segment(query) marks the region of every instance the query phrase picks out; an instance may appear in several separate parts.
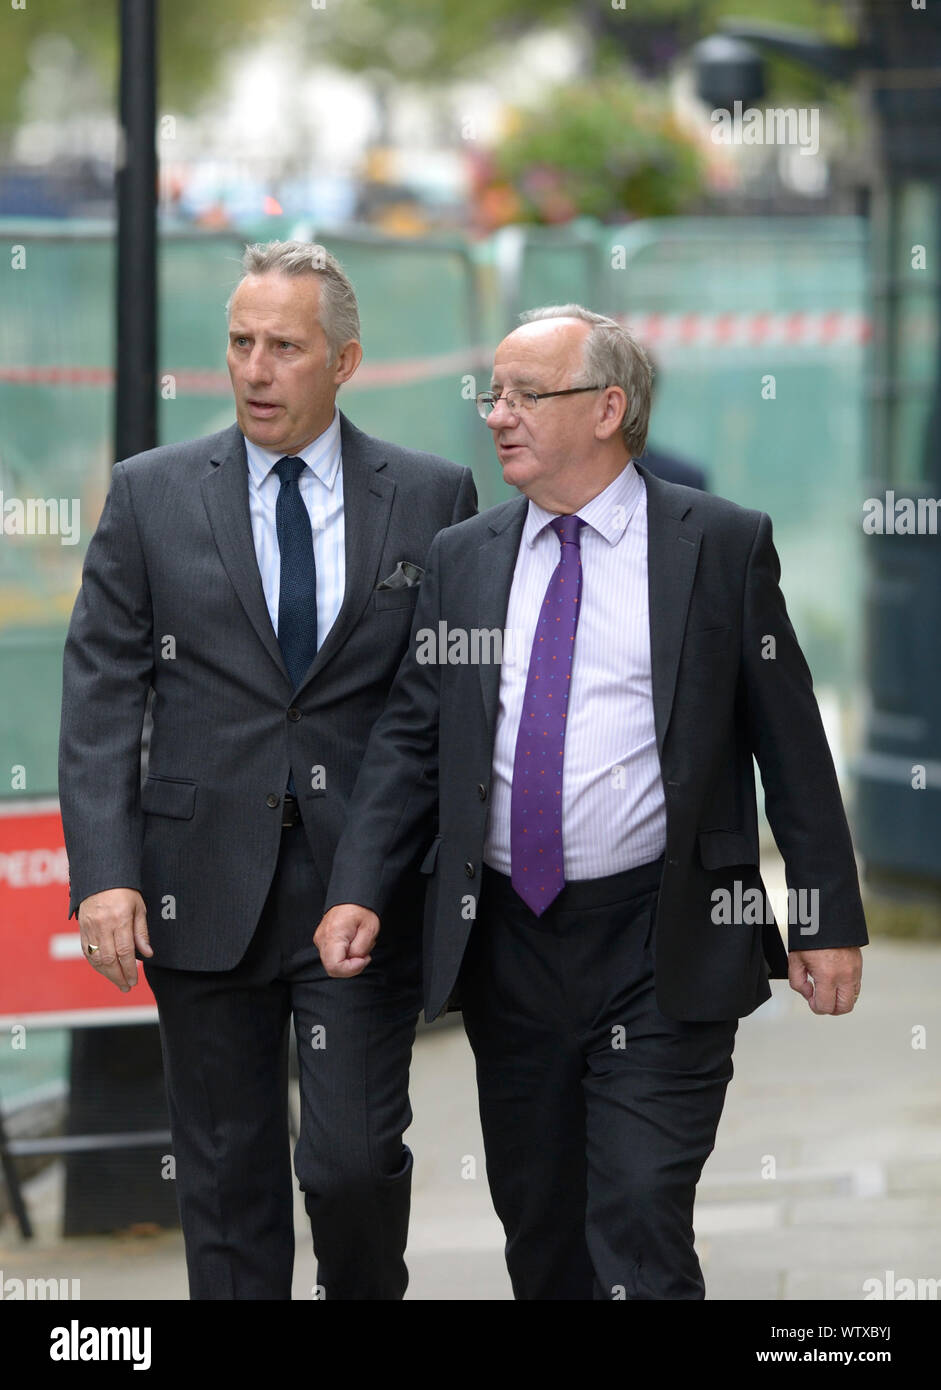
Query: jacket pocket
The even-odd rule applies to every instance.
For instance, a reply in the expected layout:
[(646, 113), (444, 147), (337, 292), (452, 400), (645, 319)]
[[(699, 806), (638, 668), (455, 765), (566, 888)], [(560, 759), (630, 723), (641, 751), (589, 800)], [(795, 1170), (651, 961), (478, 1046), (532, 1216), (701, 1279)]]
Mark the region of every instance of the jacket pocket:
[(729, 626), (702, 629), (687, 630), (685, 635), (684, 646), (689, 652), (701, 655), (714, 652), (719, 653), (724, 653), (728, 651), (733, 629)]
[(419, 867), (419, 872), (423, 874), (429, 875), (434, 872), (442, 837), (438, 834), (433, 840), (426, 854)]
[(394, 609), (413, 609), (421, 586), (417, 584), (407, 587), (383, 590), (373, 590), (373, 605), (376, 610), (383, 611)]
[(703, 867), (707, 869), (715, 869), (743, 864), (759, 866), (759, 854), (757, 846), (751, 844), (748, 837), (741, 832), (721, 830), (699, 831), (698, 838), (699, 852)]
[(179, 780), (148, 776), (143, 785), (141, 793), (141, 806), (144, 813), (186, 820), (192, 818), (194, 814), (197, 784)]

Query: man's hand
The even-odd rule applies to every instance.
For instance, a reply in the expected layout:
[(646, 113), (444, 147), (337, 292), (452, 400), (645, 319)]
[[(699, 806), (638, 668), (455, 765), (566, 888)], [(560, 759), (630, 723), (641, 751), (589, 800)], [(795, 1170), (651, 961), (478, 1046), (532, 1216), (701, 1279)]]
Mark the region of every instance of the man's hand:
[[(78, 917), (83, 953), (91, 965), (110, 980), (123, 992), (127, 992), (139, 981), (135, 949), (148, 958), (153, 955), (146, 924), (146, 909), (142, 896), (136, 890), (116, 888), (94, 894), (83, 900), (79, 907)], [(89, 954), (89, 945), (98, 948)]]
[(357, 904), (337, 904), (324, 915), (314, 935), (314, 943), (318, 948), (323, 965), (329, 975), (336, 978), (349, 978), (362, 972), (372, 959), (370, 954), (379, 932), (380, 919), (374, 912)]
[(804, 996), (814, 1013), (838, 1015), (851, 1012), (859, 995), (862, 970), (862, 956), (859, 947), (795, 951), (788, 952), (790, 987)]

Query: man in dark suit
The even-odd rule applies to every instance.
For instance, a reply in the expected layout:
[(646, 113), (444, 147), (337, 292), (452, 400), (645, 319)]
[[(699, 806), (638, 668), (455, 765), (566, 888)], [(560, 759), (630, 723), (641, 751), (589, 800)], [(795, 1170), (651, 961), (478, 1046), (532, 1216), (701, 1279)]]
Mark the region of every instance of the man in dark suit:
[[(787, 616), (768, 516), (657, 478), (630, 460), (643, 449), (649, 409), (649, 370), (643, 352), (614, 321), (569, 305), (535, 312), (497, 348), (492, 389), (479, 397), (506, 479), (524, 494), (438, 536), (431, 549), (409, 650), (362, 765), (315, 937), (326, 968), (338, 977), (368, 974), (381, 950), (380, 922), (401, 872), (425, 848), (425, 1012), (433, 1019), (457, 992), (475, 1056), (488, 1174), (516, 1297), (531, 1299), (699, 1299), (705, 1294), (691, 1226), (695, 1189), (722, 1111), (738, 1020), (770, 997), (769, 976), (787, 977), (818, 1014), (848, 1013), (858, 993), (866, 931), (848, 828), (809, 673)], [(753, 754), (761, 769), (768, 815), (795, 894), (787, 956), (761, 883)]]
[[(411, 1119), (407, 1089), (409, 1059), (420, 1002), (418, 880), (404, 881), (390, 913), (389, 947), (356, 995), (326, 975), (312, 941), (346, 805), (368, 737), (404, 652), (426, 553), (437, 530), (473, 515), (477, 498), (469, 469), (366, 436), (336, 410), (336, 393), (362, 360), (356, 294), (339, 265), (321, 246), (278, 242), (248, 248), (229, 312), (228, 356), (238, 423), (212, 437), (156, 449), (117, 464), (100, 524), (89, 546), (65, 650), (59, 795), (70, 863), (71, 903), (90, 963), (125, 992), (136, 983), (139, 954), (158, 1003), (191, 1298), (290, 1299), (294, 1246), (287, 1098), (287, 1030), (293, 1013), (300, 1065), (302, 1120), (294, 1163), (312, 1225), (321, 1291), (326, 1298), (393, 1299), (403, 1296), (412, 1157), (401, 1138)], [(153, 691), (148, 776), (140, 785), (142, 722)]]
[[(707, 483), (705, 471), (697, 465), (651, 447), (648, 441), (640, 460), (642, 466), (657, 477), (669, 482), (676, 483), (699, 490), (707, 491)], [(655, 396), (661, 371), (658, 363), (649, 350), (644, 349), (651, 371), (651, 381), (650, 396), (652, 406)]]
[(652, 449), (648, 445), (643, 452), (642, 465), (648, 472), (665, 481), (676, 483), (702, 491), (706, 490), (706, 476), (704, 470), (675, 456)]

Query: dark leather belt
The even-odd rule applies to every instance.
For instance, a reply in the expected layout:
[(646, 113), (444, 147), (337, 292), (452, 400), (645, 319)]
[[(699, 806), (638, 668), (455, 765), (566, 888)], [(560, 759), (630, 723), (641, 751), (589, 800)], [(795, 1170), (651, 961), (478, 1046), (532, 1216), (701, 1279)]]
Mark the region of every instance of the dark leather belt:
[(301, 823), (301, 816), (297, 799), (293, 796), (289, 794), (284, 794), (283, 799), (282, 820), (281, 824), (283, 828), (291, 828)]
[[(664, 865), (664, 854), (656, 860), (613, 875), (592, 879), (567, 881), (556, 899), (542, 918), (534, 918), (534, 922), (548, 924), (554, 920), (554, 911), (567, 910), (583, 911), (587, 909), (616, 904), (653, 891), (660, 886)], [(481, 900), (485, 891), (498, 900), (512, 898), (518, 905), (522, 900), (517, 897), (510, 878), (483, 864)]]

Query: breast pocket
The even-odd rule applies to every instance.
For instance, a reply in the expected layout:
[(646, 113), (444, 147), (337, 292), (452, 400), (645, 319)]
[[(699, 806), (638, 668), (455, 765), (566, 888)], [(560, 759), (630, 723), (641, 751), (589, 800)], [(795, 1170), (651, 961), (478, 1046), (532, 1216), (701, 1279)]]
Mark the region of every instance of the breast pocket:
[(414, 585), (409, 587), (374, 591), (373, 598), (373, 606), (376, 611), (401, 610), (414, 610), (420, 586)]
[(728, 651), (730, 647), (732, 634), (732, 628), (728, 626), (722, 626), (702, 629), (687, 630), (684, 646), (687, 653), (698, 656), (714, 652), (722, 654)]

